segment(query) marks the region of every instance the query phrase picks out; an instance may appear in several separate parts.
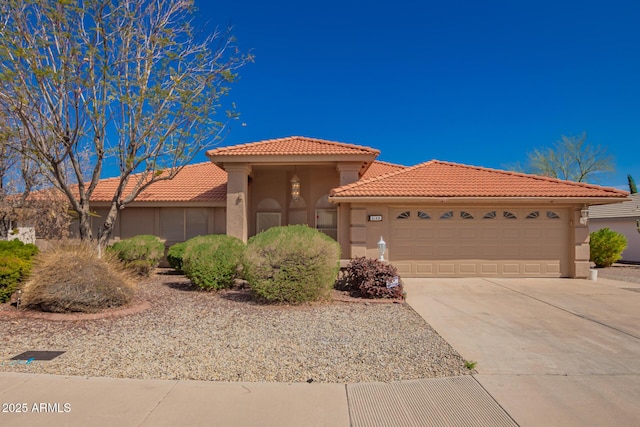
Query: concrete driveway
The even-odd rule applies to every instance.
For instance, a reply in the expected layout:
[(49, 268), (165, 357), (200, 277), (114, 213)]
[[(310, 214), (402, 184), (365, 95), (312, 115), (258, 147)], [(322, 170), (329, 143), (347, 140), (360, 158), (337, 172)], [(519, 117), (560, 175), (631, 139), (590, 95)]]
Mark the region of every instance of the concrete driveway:
[(477, 361), (475, 378), (517, 423), (523, 426), (638, 426), (640, 418), (640, 285), (604, 279), (593, 281), (570, 279), (496, 279), (465, 278), (461, 279), (404, 279), (409, 303), (446, 340), (467, 360)]

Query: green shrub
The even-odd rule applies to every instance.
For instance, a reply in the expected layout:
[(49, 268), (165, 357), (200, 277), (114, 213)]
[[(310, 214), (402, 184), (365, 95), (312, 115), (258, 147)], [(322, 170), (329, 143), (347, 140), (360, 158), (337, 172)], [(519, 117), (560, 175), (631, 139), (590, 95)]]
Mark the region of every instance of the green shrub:
[(24, 281), (31, 271), (32, 259), (38, 252), (38, 248), (32, 244), (25, 244), (17, 239), (10, 241), (0, 241), (0, 303), (6, 302), (17, 288), (20, 282)]
[(23, 289), (22, 300), (23, 307), (52, 312), (95, 312), (102, 309), (123, 306), (132, 300), (135, 290), (132, 279), (113, 253), (108, 252), (99, 257), (95, 246), (88, 243), (76, 242), (55, 246), (39, 254), (35, 259), (32, 274)]
[(613, 231), (608, 228), (603, 228), (590, 234), (590, 260), (595, 263), (595, 266), (599, 268), (604, 267), (608, 267), (621, 258), (623, 252), (627, 245), (627, 240), (623, 234)]
[(0, 304), (8, 301), (11, 296), (15, 291), (18, 285), (28, 274), (31, 268), (31, 262), (14, 256), (4, 254), (0, 254)]
[(269, 301), (296, 303), (317, 300), (328, 296), (336, 279), (339, 268), (340, 248), (338, 243), (323, 233), (303, 225), (273, 227), (251, 238), (248, 243), (245, 255), (244, 271), (245, 277), (254, 293)]
[(38, 253), (38, 249), (36, 245), (30, 244), (25, 244), (17, 239), (9, 241), (4, 240), (0, 240), (0, 254), (4, 255), (8, 254), (24, 260), (30, 260)]
[(162, 240), (156, 236), (150, 235), (140, 235), (117, 242), (108, 249), (116, 254), (117, 258), (124, 262), (125, 266), (140, 275), (148, 276), (159, 263), (164, 255), (164, 244)]
[(182, 271), (183, 267), (183, 261), (184, 253), (188, 242), (182, 242), (174, 244), (170, 247), (167, 253), (167, 261), (171, 267), (178, 271)]
[(218, 290), (232, 287), (235, 279), (238, 275), (238, 270), (241, 265), (245, 246), (241, 240), (231, 236), (223, 235), (207, 235), (194, 238), (187, 241), (184, 248), (182, 269), (185, 275), (194, 284), (202, 289), (209, 290)]
[[(403, 293), (403, 287), (400, 282), (397, 270), (394, 266), (382, 262), (378, 260), (362, 257), (356, 257), (351, 260), (346, 269), (341, 284), (342, 289), (350, 291), (352, 295), (367, 298), (401, 298)], [(396, 277), (399, 283), (395, 286), (390, 286)]]

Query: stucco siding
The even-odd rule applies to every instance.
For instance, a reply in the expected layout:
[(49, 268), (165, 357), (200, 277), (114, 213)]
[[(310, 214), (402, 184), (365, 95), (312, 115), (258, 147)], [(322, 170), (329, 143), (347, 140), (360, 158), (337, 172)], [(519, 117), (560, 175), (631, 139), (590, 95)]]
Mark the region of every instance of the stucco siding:
[(636, 225), (636, 219), (640, 218), (640, 216), (636, 217), (614, 218), (594, 218), (589, 220), (589, 228), (590, 232), (593, 232), (603, 228), (608, 228), (612, 230), (623, 234), (627, 239), (627, 247), (622, 254), (622, 260), (629, 262), (640, 262), (640, 233), (638, 233)]

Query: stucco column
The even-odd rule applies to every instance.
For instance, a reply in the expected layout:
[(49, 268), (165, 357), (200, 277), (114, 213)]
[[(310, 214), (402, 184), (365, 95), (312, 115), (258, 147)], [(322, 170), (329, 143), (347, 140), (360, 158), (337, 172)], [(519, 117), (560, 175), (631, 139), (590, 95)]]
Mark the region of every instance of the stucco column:
[(357, 162), (346, 162), (344, 163), (338, 163), (337, 167), (340, 177), (340, 186), (350, 184), (359, 181), (359, 172), (361, 167), (361, 163)]
[(581, 224), (580, 219), (581, 213), (579, 208), (572, 212), (573, 237), (574, 236), (573, 266), (572, 277), (575, 278), (587, 278), (589, 274), (590, 264), (590, 256), (589, 233), (588, 224)]
[(251, 170), (250, 164), (244, 163), (239, 163), (237, 164), (224, 164), (224, 168), (228, 174), (227, 185), (226, 224), (226, 234), (240, 239), (245, 243), (248, 238), (248, 208), (249, 204), (248, 197), (248, 176)]

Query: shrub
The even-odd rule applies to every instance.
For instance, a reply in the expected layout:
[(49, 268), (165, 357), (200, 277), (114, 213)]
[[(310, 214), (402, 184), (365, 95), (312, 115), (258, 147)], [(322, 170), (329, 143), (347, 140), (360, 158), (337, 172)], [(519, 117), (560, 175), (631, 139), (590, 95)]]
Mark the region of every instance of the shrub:
[(241, 240), (231, 236), (223, 235), (209, 235), (194, 238), (187, 241), (184, 249), (182, 269), (191, 282), (202, 289), (209, 290), (218, 290), (232, 287), (238, 274), (238, 270), (242, 263), (242, 259), (245, 246)]
[(15, 291), (20, 281), (24, 279), (28, 274), (31, 267), (30, 261), (27, 261), (14, 256), (4, 254), (0, 254), (0, 303), (3, 303), (7, 301)]
[(71, 244), (57, 245), (39, 254), (35, 259), (32, 274), (23, 289), (22, 302), (24, 307), (53, 312), (95, 312), (103, 309), (125, 305), (131, 301), (135, 290), (132, 280), (113, 253), (105, 253), (100, 259), (94, 246), (88, 243), (79, 242)]
[(627, 240), (623, 234), (613, 231), (608, 228), (603, 228), (590, 234), (590, 260), (594, 262), (597, 268), (608, 267), (621, 258), (623, 252), (627, 245)]
[(251, 238), (248, 243), (245, 256), (244, 271), (245, 277), (254, 293), (268, 301), (296, 303), (317, 300), (328, 296), (339, 270), (340, 247), (338, 243), (323, 233), (303, 225), (273, 227)]
[(31, 271), (32, 259), (34, 255), (38, 253), (38, 248), (32, 244), (25, 244), (17, 239), (10, 241), (0, 241), (0, 303), (4, 303), (9, 299), (20, 283), (25, 280)]
[(21, 259), (26, 260), (30, 260), (38, 253), (38, 249), (36, 245), (30, 244), (25, 244), (18, 240), (14, 240), (8, 241), (4, 240), (0, 240), (0, 254), (8, 254)]
[(140, 275), (148, 276), (155, 267), (157, 267), (164, 254), (164, 244), (162, 240), (156, 236), (150, 235), (140, 235), (117, 242), (109, 248), (109, 251), (113, 251), (120, 260), (124, 262), (125, 266)]
[[(366, 298), (401, 298), (403, 293), (403, 287), (399, 280), (397, 269), (393, 266), (374, 259), (363, 257), (352, 258), (346, 269), (343, 281), (343, 289), (348, 290), (354, 295)], [(388, 287), (396, 277), (398, 277), (398, 286)]]
[(187, 245), (187, 241), (175, 244), (170, 247), (167, 253), (167, 261), (171, 267), (178, 271), (182, 271), (183, 267), (183, 260), (185, 249)]

